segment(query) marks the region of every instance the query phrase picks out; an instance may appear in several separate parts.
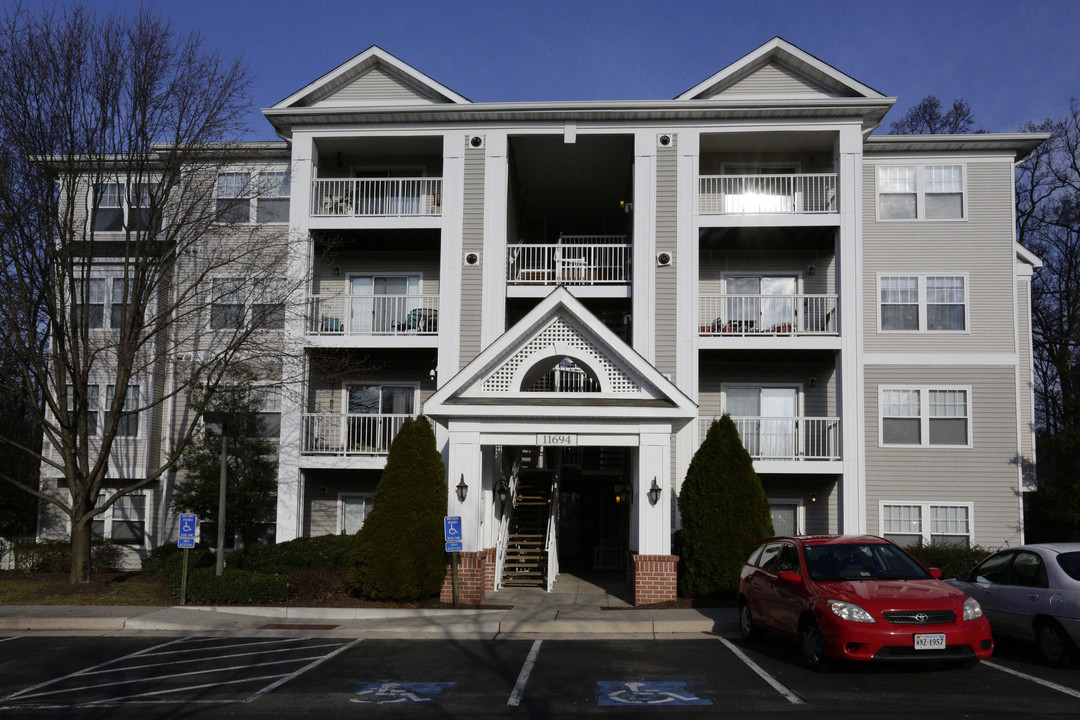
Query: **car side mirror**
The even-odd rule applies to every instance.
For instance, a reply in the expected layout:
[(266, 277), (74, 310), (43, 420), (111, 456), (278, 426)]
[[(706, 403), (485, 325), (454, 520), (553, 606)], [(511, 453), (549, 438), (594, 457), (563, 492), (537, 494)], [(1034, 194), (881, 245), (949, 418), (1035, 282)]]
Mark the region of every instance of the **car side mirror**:
[(783, 570), (778, 573), (778, 578), (782, 581), (797, 584), (801, 584), (803, 580), (801, 575), (795, 572), (788, 570)]
[(970, 572), (964, 572), (956, 575), (956, 580), (962, 582), (970, 582), (972, 578)]
[(933, 568), (929, 568), (929, 572), (932, 577), (936, 579), (940, 579), (943, 577), (943, 573), (941, 569), (932, 567)]

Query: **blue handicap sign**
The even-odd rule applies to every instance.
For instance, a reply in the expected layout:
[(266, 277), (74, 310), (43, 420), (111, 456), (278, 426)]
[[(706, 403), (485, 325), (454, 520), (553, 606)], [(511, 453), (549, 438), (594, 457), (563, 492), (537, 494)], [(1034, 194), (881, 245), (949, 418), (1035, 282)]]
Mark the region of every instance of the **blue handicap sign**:
[(351, 698), (352, 702), (372, 704), (399, 704), (430, 703), (445, 695), (454, 687), (455, 683), (451, 682), (382, 682), (360, 683), (355, 690), (357, 697)]
[(197, 516), (194, 514), (180, 514), (179, 533), (179, 538), (194, 538), (197, 525)]
[(463, 542), (445, 542), (445, 552), (463, 552)]
[(182, 537), (178, 539), (178, 547), (184, 549), (191, 549), (195, 547), (195, 537)]
[(710, 700), (697, 697), (685, 682), (653, 682), (597, 681), (597, 698), (599, 706), (647, 705), (647, 706), (706, 705), (712, 705)]
[(446, 516), (444, 519), (444, 541), (449, 543), (452, 542), (459, 542), (463, 540), (461, 516)]

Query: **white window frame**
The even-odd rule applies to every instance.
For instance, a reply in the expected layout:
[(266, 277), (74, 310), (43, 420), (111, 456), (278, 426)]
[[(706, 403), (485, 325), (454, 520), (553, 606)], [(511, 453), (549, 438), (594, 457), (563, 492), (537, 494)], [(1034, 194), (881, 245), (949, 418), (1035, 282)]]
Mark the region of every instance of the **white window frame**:
[(806, 534), (805, 501), (801, 498), (777, 498), (767, 497), (770, 508), (774, 505), (781, 506), (790, 506), (796, 508), (796, 535)]
[[(968, 272), (937, 272), (931, 273), (879, 272), (876, 276), (877, 333), (888, 334), (964, 335), (971, 333), (970, 277)], [(959, 330), (951, 329), (938, 330), (929, 328), (927, 319), (928, 315), (927, 286), (927, 278), (962, 278), (964, 283), (964, 328)], [(918, 316), (919, 328), (914, 330), (900, 329), (884, 329), (882, 321), (883, 304), (881, 294), (884, 280), (890, 278), (916, 278), (918, 285)]]
[[(381, 388), (388, 386), (399, 387), (409, 387), (414, 389), (413, 402), (414, 408), (413, 417), (420, 416), (420, 383), (416, 381), (374, 380), (341, 380), (341, 406), (343, 414), (348, 414), (349, 386), (362, 386), (379, 387), (381, 400)], [(372, 414), (382, 415), (381, 412)]]
[[(129, 201), (129, 195), (127, 191), (128, 179), (112, 178), (101, 178), (99, 182), (88, 181), (88, 189), (86, 211), (86, 223), (87, 231), (92, 234), (120, 235), (127, 231), (134, 232), (146, 232), (145, 228), (141, 229), (131, 228), (131, 212), (135, 207)], [(98, 187), (116, 184), (119, 188), (119, 205), (108, 205), (102, 207), (109, 208), (117, 208), (121, 210), (122, 222), (121, 228), (115, 230), (95, 229), (95, 211), (101, 209), (97, 204)], [(150, 187), (160, 182), (160, 178), (151, 178), (133, 184), (144, 187)]]
[[(874, 165), (875, 171), (874, 175), (875, 211), (877, 221), (885, 223), (900, 222), (966, 222), (968, 218), (968, 165), (963, 162), (938, 161), (924, 160), (917, 162), (884, 159)], [(883, 218), (881, 211), (881, 170), (889, 167), (914, 167), (916, 171), (916, 216), (912, 218)], [(959, 167), (961, 171), (961, 218), (927, 218), (926, 213), (926, 196), (934, 193), (927, 193), (927, 169), (936, 167)]]
[(345, 534), (345, 502), (346, 498), (364, 498), (367, 505), (367, 509), (365, 513), (365, 521), (371, 509), (373, 497), (373, 492), (351, 492), (339, 492), (337, 495), (337, 511), (338, 515), (337, 534), (341, 535)]
[[(144, 516), (142, 522), (143, 543), (116, 543), (121, 547), (146, 550), (150, 549), (152, 540), (150, 531), (151, 517), (154, 508), (153, 499), (153, 491), (149, 489), (142, 489), (129, 492), (124, 496), (136, 496), (144, 498)], [(119, 499), (102, 513), (94, 518), (91, 522), (100, 521), (104, 524), (101, 540), (113, 540), (113, 522), (124, 522), (124, 520), (115, 518), (117, 505), (123, 499)], [(114, 491), (110, 490), (99, 493), (95, 507), (103, 502)], [(70, 518), (66, 518), (66, 527), (69, 538), (72, 526)], [(93, 529), (91, 525), (91, 534)]]
[[(283, 389), (281, 383), (273, 380), (256, 380), (251, 383), (251, 388), (268, 388), (272, 389), (272, 395), (276, 395), (278, 399), (278, 408), (276, 412), (278, 416), (279, 429), (276, 435), (265, 437), (266, 440), (280, 443), (280, 430), (281, 404)], [(262, 409), (261, 404), (255, 411), (256, 415), (260, 415), (275, 414), (275, 411)]]
[[(228, 332), (248, 327), (252, 319), (254, 305), (279, 304), (283, 306), (283, 313), (288, 309), (288, 278), (284, 277), (259, 278), (259, 282), (267, 281), (277, 283), (282, 291), (281, 303), (255, 302), (266, 299), (267, 287), (253, 286), (253, 281), (230, 273), (220, 273), (211, 276), (206, 284), (206, 304), (209, 309), (206, 320), (207, 330), (211, 332)], [(239, 283), (237, 291), (240, 302), (228, 305), (242, 305), (242, 323), (236, 326), (230, 325), (214, 327), (215, 294), (214, 285), (215, 281), (235, 281)], [(283, 327), (257, 327), (251, 329), (256, 332), (283, 332), (285, 321), (283, 317)]]
[[(914, 385), (891, 384), (878, 386), (878, 447), (884, 448), (959, 449), (973, 449), (973, 403), (971, 386), (943, 385)], [(929, 396), (931, 391), (961, 391), (965, 393), (967, 442), (962, 445), (932, 444), (929, 443), (931, 417)], [(892, 390), (919, 391), (920, 443), (886, 443), (884, 439), (885, 407), (885, 392)], [(915, 417), (890, 415), (887, 417)]]
[[(247, 221), (231, 222), (219, 219), (216, 224), (225, 226), (246, 225), (289, 225), (288, 213), (284, 220), (266, 221), (259, 221), (259, 205), (262, 198), (279, 200), (286, 197), (289, 201), (290, 212), (293, 199), (293, 179), (290, 165), (274, 164), (257, 167), (228, 167), (220, 169), (215, 176), (214, 183), (215, 212), (220, 215), (215, 203), (219, 200), (248, 200), (248, 217)], [(219, 195), (219, 179), (221, 175), (247, 175), (245, 187), (247, 193), (243, 195), (227, 196)], [(262, 175), (284, 173), (289, 182), (289, 195), (268, 194), (262, 184)]]
[[(88, 408), (88, 412), (95, 413), (95, 425), (94, 432), (88, 432), (88, 438), (101, 438), (103, 434), (104, 420), (108, 410), (109, 388), (115, 388), (115, 382), (105, 381), (88, 382), (88, 396), (91, 388), (95, 389), (92, 397), (96, 399), (96, 408)], [(119, 435), (119, 427), (114, 439), (118, 441), (132, 441), (145, 437), (143, 425), (144, 413), (142, 409), (136, 412), (135, 435)], [(135, 389), (139, 396), (135, 407), (144, 408), (146, 404), (143, 397), (143, 389), (146, 385), (140, 382), (131, 382), (128, 386)], [(72, 403), (68, 400), (69, 386), (65, 390), (65, 402), (70, 413)], [(129, 393), (126, 399), (131, 397)], [(88, 397), (88, 403), (92, 401)]]
[[(961, 536), (961, 533), (933, 533), (932, 511), (936, 508), (964, 508), (967, 512), (967, 531), (968, 547), (975, 546), (974, 503), (970, 501), (879, 500), (879, 536), (903, 534), (908, 535), (921, 534), (922, 546), (928, 546), (932, 544), (932, 536), (939, 535)], [(918, 532), (887, 532), (886, 527), (885, 508), (894, 506), (911, 507), (920, 507), (920, 527)]]

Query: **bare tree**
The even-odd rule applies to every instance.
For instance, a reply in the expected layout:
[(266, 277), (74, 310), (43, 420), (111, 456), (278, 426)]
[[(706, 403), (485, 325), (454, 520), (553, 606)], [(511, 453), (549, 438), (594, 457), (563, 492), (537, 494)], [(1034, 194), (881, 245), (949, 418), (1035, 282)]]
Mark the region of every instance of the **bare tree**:
[[(0, 141), (6, 149), (0, 161), (0, 344), (11, 349), (14, 370), (3, 391), (26, 398), (43, 437), (42, 449), (15, 435), (0, 436), (4, 454), (28, 455), (43, 468), (40, 487), (20, 481), (0, 465), (0, 476), (59, 510), (70, 522), (72, 582), (88, 581), (92, 521), (125, 496), (159, 481), (193, 438), (205, 402), (219, 382), (238, 367), (280, 373), (281, 334), (266, 329), (281, 327), (288, 231), (237, 221), (264, 188), (257, 171), (242, 164), (253, 158), (250, 144), (239, 154), (250, 82), (243, 64), (204, 50), (197, 36), (179, 37), (164, 20), (144, 11), (136, 17), (97, 16), (80, 7), (34, 15), (19, 6), (0, 19)], [(214, 191), (227, 170), (230, 192)]]
[(1044, 264), (1032, 282), (1032, 314), (1037, 434), (1039, 439), (1038, 506), (1042, 511), (1041, 526), (1053, 526), (1056, 539), (1080, 539), (1080, 104), (1074, 98), (1063, 120), (1027, 124), (1025, 131), (1051, 133), (1051, 139), (1039, 147), (1017, 170), (1017, 213), (1019, 242), (1040, 256)]
[(954, 100), (951, 108), (943, 112), (941, 102), (935, 95), (929, 95), (908, 110), (904, 117), (890, 124), (890, 134), (961, 134), (975, 132), (982, 133), (986, 130), (973, 130), (975, 125), (970, 105), (962, 99)]

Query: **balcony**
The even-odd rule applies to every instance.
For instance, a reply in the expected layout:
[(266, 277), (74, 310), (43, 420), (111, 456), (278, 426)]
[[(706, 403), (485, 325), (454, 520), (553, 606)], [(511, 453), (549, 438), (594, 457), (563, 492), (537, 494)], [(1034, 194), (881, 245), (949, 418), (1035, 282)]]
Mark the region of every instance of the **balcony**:
[[(732, 417), (744, 446), (755, 461), (837, 461), (841, 460), (839, 417)], [(700, 418), (700, 439), (705, 436), (714, 418)]]
[(786, 295), (738, 295), (720, 294), (716, 295), (701, 295), (699, 299), (699, 335), (705, 337), (724, 336), (838, 336), (836, 311), (838, 298), (836, 294), (814, 295), (808, 294)]
[(439, 296), (428, 294), (389, 295), (385, 294), (336, 294), (332, 295), (312, 295), (308, 297), (308, 310), (306, 318), (306, 335), (313, 336), (436, 336), (438, 332), (438, 314)]
[(630, 262), (632, 246), (623, 235), (565, 235), (556, 244), (508, 244), (507, 269), (507, 281), (509, 285), (573, 285), (584, 286), (607, 285), (626, 285), (630, 283)]
[(441, 198), (441, 178), (423, 177), (396, 177), (392, 178), (354, 178), (316, 179), (312, 181), (310, 215), (317, 218), (399, 218), (438, 217), (442, 215)]
[(698, 212), (702, 215), (805, 215), (838, 214), (838, 206), (836, 197), (837, 173), (813, 173), (805, 174), (702, 175), (699, 179), (699, 197)]
[(301, 419), (301, 455), (340, 456), (373, 456), (386, 455), (393, 440), (406, 420), (415, 416), (408, 414), (364, 414), (304, 413)]

